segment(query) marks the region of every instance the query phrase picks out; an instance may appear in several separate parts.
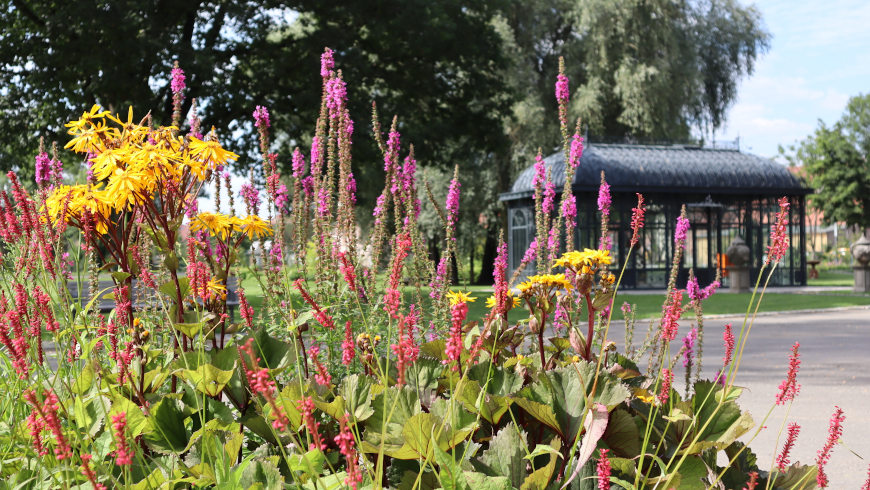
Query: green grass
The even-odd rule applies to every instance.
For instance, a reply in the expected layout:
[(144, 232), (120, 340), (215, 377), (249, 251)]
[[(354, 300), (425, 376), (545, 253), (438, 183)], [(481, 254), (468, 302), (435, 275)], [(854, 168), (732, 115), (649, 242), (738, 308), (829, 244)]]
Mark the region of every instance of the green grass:
[(827, 271), (819, 271), (819, 279), (812, 279), (808, 280), (808, 286), (852, 286), (854, 283), (854, 279), (851, 271), (839, 270), (831, 270)]

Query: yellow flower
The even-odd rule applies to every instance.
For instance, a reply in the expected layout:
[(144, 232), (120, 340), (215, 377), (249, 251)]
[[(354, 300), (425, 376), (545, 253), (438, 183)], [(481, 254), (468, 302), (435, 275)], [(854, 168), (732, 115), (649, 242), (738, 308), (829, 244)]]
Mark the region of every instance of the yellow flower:
[(115, 208), (121, 210), (143, 198), (143, 194), (147, 189), (147, 179), (141, 172), (137, 172), (133, 170), (126, 170), (118, 168), (110, 178), (108, 186), (106, 188), (108, 198)]
[(127, 147), (116, 148), (108, 149), (102, 152), (95, 157), (91, 159), (93, 174), (97, 179), (102, 180), (109, 178), (126, 160), (131, 155)]
[(213, 278), (208, 281), (207, 285), (207, 289), (214, 294), (221, 297), (221, 299), (225, 299), (227, 294), (227, 288), (220, 279)]
[(608, 287), (612, 286), (615, 282), (616, 278), (614, 274), (608, 272), (608, 273), (603, 274), (601, 278), (601, 285), (604, 287)]
[(268, 223), (256, 215), (249, 215), (248, 217), (242, 218), (233, 217), (232, 220), (234, 229), (248, 236), (249, 239), (260, 238), (264, 236), (271, 235), (273, 231)]
[(215, 166), (223, 165), (229, 160), (238, 160), (238, 155), (232, 152), (223, 149), (220, 145), (218, 141), (214, 140), (204, 141), (191, 136), (189, 146), (191, 156), (199, 157), (203, 162), (207, 162)]
[(84, 112), (79, 120), (71, 121), (64, 126), (70, 128), (68, 132), (70, 134), (76, 134), (81, 132), (94, 125), (93, 120), (96, 119), (102, 119), (111, 113), (108, 111), (100, 111), (101, 107), (97, 104), (94, 104), (90, 110)]
[(191, 231), (197, 231), (205, 229), (209, 231), (214, 236), (219, 236), (222, 240), (226, 238), (233, 229), (232, 217), (218, 213), (203, 212), (198, 214), (190, 223), (190, 227)]
[(652, 403), (655, 399), (655, 395), (647, 390), (640, 388), (635, 388), (633, 392), (634, 396), (641, 401), (648, 404)]
[(601, 265), (609, 265), (613, 262), (609, 250), (593, 250), (588, 248), (583, 251), (573, 251), (565, 253), (563, 256), (555, 261), (556, 266), (569, 268), (584, 273)]
[(540, 285), (546, 288), (558, 287), (566, 289), (571, 289), (573, 286), (567, 279), (564, 274), (546, 274), (544, 275), (537, 275), (529, 277), (527, 280), (533, 284)]
[[(511, 300), (508, 305), (508, 309), (511, 309), (520, 305), (520, 298), (513, 296), (513, 292), (509, 290), (508, 295)], [(496, 307), (496, 300), (495, 295), (490, 295), (486, 300), (486, 307), (491, 309)]]
[(525, 281), (517, 286), (517, 287), (523, 295), (524, 294), (528, 293), (529, 291), (535, 287), (535, 284), (530, 281)]
[(459, 291), (455, 292), (451, 291), (447, 293), (447, 295), (451, 306), (463, 303), (473, 302), (477, 300), (469, 294), (471, 292), (465, 292)]

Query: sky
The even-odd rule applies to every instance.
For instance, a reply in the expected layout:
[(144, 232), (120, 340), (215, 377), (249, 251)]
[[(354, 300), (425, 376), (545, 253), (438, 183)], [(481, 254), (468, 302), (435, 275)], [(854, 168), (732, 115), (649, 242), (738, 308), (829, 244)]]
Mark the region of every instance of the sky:
[(839, 119), (850, 96), (870, 92), (870, 0), (828, 0), (824, 2), (801, 0), (760, 0), (755, 2), (772, 37), (769, 51), (758, 59), (753, 75), (741, 83), (736, 104), (731, 108), (726, 124), (714, 137), (718, 140), (733, 140), (739, 136), (741, 150), (765, 157), (777, 157), (779, 145), (787, 146), (805, 138), (818, 126), (818, 119), (830, 124)]

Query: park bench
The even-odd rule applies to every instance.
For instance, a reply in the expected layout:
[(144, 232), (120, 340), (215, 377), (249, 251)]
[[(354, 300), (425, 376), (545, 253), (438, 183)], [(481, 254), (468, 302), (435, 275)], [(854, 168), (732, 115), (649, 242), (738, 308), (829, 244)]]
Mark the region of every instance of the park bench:
[[(160, 305), (155, 292), (149, 288), (142, 288), (139, 280), (132, 280), (131, 293), (132, 306), (134, 310), (141, 310), (147, 307)], [(107, 314), (115, 308), (116, 304), (111, 294), (115, 284), (111, 281), (99, 281), (98, 292), (103, 292), (100, 298), (95, 301), (95, 309), (102, 314)], [(239, 305), (238, 286), (238, 279), (232, 275), (227, 281), (227, 308), (232, 322), (234, 314)], [(80, 291), (76, 281), (68, 281), (67, 286), (73, 301), (85, 306), (91, 299), (88, 282), (83, 283)]]

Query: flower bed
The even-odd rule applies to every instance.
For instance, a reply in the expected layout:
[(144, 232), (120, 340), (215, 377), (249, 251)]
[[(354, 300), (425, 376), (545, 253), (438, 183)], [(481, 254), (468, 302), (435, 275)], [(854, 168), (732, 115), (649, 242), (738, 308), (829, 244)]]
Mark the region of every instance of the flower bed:
[[(114, 115), (95, 106), (69, 125), (69, 148), (84, 156), (89, 169), (85, 182), (65, 185), (57, 155), (39, 154), (38, 190), (29, 194), (11, 172), (12, 192), (1, 192), (3, 252), (0, 311), (4, 399), (0, 404), (0, 469), (9, 486), (121, 488), (385, 488), (805, 488), (828, 485), (824, 467), (842, 431), (843, 413), (837, 409), (816, 466), (790, 464), (789, 453), (800, 427), (789, 425), (786, 443), (773, 468), (758, 468), (755, 455), (737, 439), (760, 426), (738, 404), (737, 372), (765, 286), (750, 298), (745, 322), (725, 331), (720, 373), (712, 380), (701, 379), (704, 301), (716, 292), (717, 282), (702, 288), (692, 277), (685, 292), (674, 285), (690, 222), (682, 215), (676, 226), (674, 268), (658, 322), (620, 347), (608, 340), (621, 277), (605, 240), (596, 250), (560, 250), (560, 237), (571, 236), (576, 216), (569, 175), (560, 203), (542, 164), (535, 178), (537, 238), (526, 255), (538, 272), (522, 281), (507, 266), (505, 243), (499, 245), (492, 293), (483, 316), (469, 317), (470, 294), (448, 287), (461, 185), (456, 172), (443, 207), (429, 194), (444, 223), (447, 254), (436, 264), (430, 260), (416, 221), (421, 207), (413, 150), (404, 150), (395, 120), (384, 138), (376, 111), (372, 120), (386, 175), (368, 240), (358, 240), (352, 155), (353, 123), (347, 111), (345, 85), (328, 49), (322, 59), (323, 102), (308, 155), (294, 151), (290, 176), (282, 176), (269, 144), (269, 110), (258, 106), (253, 114), (260, 136), (264, 190), (249, 181), (235, 200), (226, 166), (238, 156), (222, 148), (214, 129), (203, 136), (195, 112), (186, 132), (180, 131), (180, 110), (169, 127)], [(583, 139), (567, 127), (568, 79), (561, 74), (555, 86), (569, 174), (579, 163)], [(226, 283), (233, 276), (257, 281), (264, 297), (256, 311), (239, 288), (239, 322), (228, 315)], [(90, 299), (74, 300), (66, 286), (70, 269), (95, 292), (101, 271), (111, 273), (114, 285)], [(786, 246), (787, 201), (782, 202), (764, 271), (772, 273)], [(795, 343), (788, 375), (771, 403), (789, 404), (798, 393), (799, 350)], [(195, 198), (206, 185), (230, 189), (228, 202), (216, 202), (216, 212), (198, 212)], [(604, 230), (609, 216), (609, 188), (603, 175), (598, 204)], [(132, 280), (148, 289), (155, 300), (133, 309)], [(640, 194), (632, 216), (633, 244), (643, 224), (644, 200)], [(695, 326), (684, 339), (677, 339), (677, 320), (691, 310)], [(176, 67), (171, 84), (177, 109), (183, 100), (183, 73)], [(109, 315), (100, 315), (95, 304), (106, 293), (116, 302)], [(261, 261), (248, 267), (240, 259), (242, 246), (251, 246)], [(634, 312), (622, 305), (629, 333), (634, 331)], [(44, 354), (43, 342), (53, 342), (56, 358)]]

